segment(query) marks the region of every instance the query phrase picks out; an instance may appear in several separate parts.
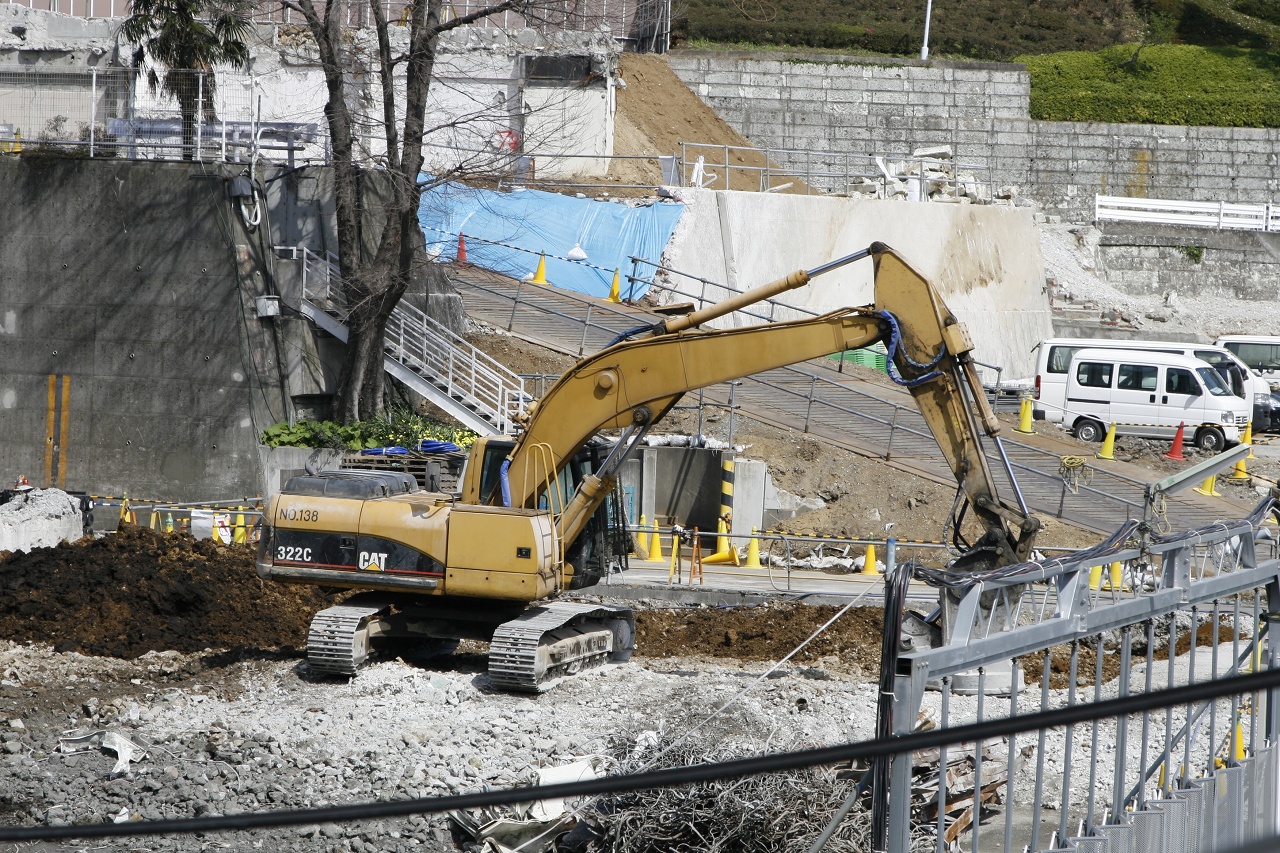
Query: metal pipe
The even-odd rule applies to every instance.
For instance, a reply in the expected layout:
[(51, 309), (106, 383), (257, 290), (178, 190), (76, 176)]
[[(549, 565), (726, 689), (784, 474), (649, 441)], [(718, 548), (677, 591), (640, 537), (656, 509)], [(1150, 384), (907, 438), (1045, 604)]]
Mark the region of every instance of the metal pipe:
[(1019, 484), (1012, 465), (1006, 452), (1001, 437), (993, 434), (992, 438), (1008, 475), (1021, 512), (1025, 516), (1029, 516), (1030, 512)]

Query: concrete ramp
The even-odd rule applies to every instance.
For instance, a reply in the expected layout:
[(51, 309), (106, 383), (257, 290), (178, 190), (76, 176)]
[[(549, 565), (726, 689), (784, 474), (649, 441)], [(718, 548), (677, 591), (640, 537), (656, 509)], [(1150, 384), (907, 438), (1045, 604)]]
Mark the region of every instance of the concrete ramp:
[[(887, 243), (939, 288), (950, 309), (977, 334), (976, 358), (1004, 368), (1003, 379), (1032, 376), (1034, 372), (1033, 347), (1052, 334), (1051, 314), (1037, 232), (1030, 211), (1021, 208), (928, 202), (908, 202), (685, 189), (677, 192), (688, 206), (665, 253), (666, 265), (683, 273), (744, 290), (861, 249), (876, 241)], [(819, 313), (873, 301), (871, 263), (856, 263), (821, 277), (781, 298), (787, 303)], [(729, 294), (708, 286), (707, 298), (713, 302)]]

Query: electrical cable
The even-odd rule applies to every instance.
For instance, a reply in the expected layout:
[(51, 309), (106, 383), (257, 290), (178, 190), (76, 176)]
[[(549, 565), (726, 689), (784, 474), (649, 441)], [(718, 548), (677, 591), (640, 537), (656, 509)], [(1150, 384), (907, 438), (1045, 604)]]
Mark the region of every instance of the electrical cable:
[(184, 819), (53, 826), (0, 828), (0, 842), (10, 842), (216, 832), (433, 814), (562, 798), (566, 799), (709, 782), (858, 761), (863, 762), (978, 740), (993, 740), (1054, 728), (1079, 725), (1098, 719), (1118, 717), (1245, 694), (1280, 689), (1280, 668), (1200, 682), (1148, 693), (1136, 693), (1091, 703), (1082, 703), (1024, 715), (952, 727), (935, 728), (892, 737), (725, 761), (550, 785), (493, 790), (444, 797), (358, 803), (349, 805)]

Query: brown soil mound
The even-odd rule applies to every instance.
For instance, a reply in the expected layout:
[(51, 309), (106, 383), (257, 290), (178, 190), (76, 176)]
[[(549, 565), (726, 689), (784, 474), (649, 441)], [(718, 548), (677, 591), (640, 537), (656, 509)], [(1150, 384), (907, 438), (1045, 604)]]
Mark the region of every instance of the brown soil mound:
[[(762, 173), (767, 165), (776, 173), (778, 165), (765, 163), (767, 158), (682, 82), (662, 55), (628, 53), (621, 56), (621, 75), (627, 86), (618, 91), (614, 141), (616, 155), (680, 155), (680, 142), (699, 145), (687, 151), (691, 163), (699, 155), (705, 157), (709, 171), (717, 174), (711, 188), (758, 191), (762, 188)], [(663, 183), (658, 163), (652, 160), (614, 160), (608, 177), (622, 183), (651, 187)], [(791, 182), (782, 192), (803, 193), (808, 190), (801, 181), (790, 178), (776, 177), (769, 181), (774, 187)], [(731, 187), (726, 187), (725, 152), (723, 146), (740, 149), (729, 153)]]
[(254, 575), (253, 552), (249, 546), (224, 547), (180, 533), (164, 534), (126, 524), (119, 533), (99, 539), (11, 554), (0, 562), (0, 637), (20, 642), (47, 642), (59, 650), (131, 660), (149, 651), (197, 652), (207, 649), (266, 649), (303, 645), (311, 614), (330, 602), (309, 587), (290, 587), (261, 581)]
[[(637, 654), (652, 658), (683, 656), (727, 657), (745, 661), (774, 661), (786, 656), (840, 609), (832, 606), (811, 606), (792, 603), (733, 608), (677, 609), (645, 611), (637, 614)], [(852, 608), (791, 660), (800, 663), (810, 663), (834, 656), (845, 666), (878, 673), (883, 635), (883, 611), (878, 608)]]

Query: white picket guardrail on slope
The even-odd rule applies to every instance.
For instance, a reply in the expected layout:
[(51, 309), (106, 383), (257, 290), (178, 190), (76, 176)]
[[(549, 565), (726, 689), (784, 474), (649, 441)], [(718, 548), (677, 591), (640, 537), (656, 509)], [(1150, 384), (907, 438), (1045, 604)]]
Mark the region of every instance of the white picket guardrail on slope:
[[(514, 433), (514, 417), (522, 410), (528, 398), (522, 378), (411, 304), (401, 301), (388, 321), (385, 336), (387, 358), (408, 370), (410, 377), (396, 370), (397, 377), (462, 421), (468, 427), (483, 433)], [(344, 325), (348, 314), (336, 263), (303, 247), (276, 247), (282, 256), (303, 261), (303, 300)]]
[(1177, 201), (1095, 195), (1095, 221), (1121, 221), (1208, 228), (1224, 230), (1280, 231), (1280, 207), (1269, 204), (1242, 204), (1238, 203)]

